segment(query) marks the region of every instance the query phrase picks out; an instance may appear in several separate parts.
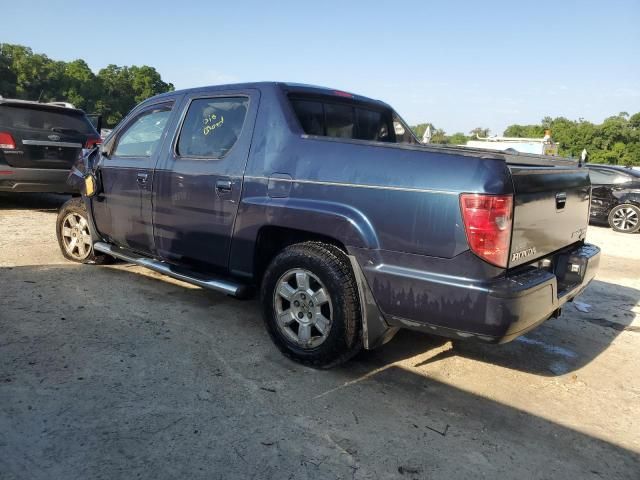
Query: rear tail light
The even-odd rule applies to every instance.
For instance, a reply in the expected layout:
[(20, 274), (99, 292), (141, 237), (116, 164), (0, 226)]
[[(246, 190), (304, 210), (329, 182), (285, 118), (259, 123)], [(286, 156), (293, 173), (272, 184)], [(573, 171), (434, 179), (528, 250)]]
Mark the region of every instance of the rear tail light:
[(0, 132), (0, 149), (15, 149), (16, 147), (15, 141), (12, 136), (12, 135), (6, 132)]
[(461, 194), (460, 199), (461, 210), (468, 242), (471, 249), (477, 256), (492, 264), (503, 268), (507, 268), (509, 253), (512, 224), (513, 196), (509, 195)]
[(96, 137), (87, 139), (84, 149), (90, 149), (94, 147), (94, 146), (102, 143), (102, 139), (100, 137), (94, 138)]

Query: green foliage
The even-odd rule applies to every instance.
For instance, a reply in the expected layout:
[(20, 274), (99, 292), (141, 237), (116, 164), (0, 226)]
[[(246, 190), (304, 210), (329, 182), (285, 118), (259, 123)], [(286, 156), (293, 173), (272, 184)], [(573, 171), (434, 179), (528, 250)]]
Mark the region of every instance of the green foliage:
[(428, 123), (422, 123), (411, 127), (412, 130), (417, 137), (417, 138), (421, 140), (428, 126), (431, 126), (432, 133), (434, 131), (434, 127), (432, 124)]
[(432, 133), (431, 144), (449, 144), (456, 145), (465, 144), (469, 138), (462, 133), (457, 133), (449, 137), (444, 130), (437, 128), (431, 123), (423, 123), (411, 127), (412, 130), (417, 137), (417, 138), (421, 140), (428, 126), (432, 127), (431, 128)]
[(477, 127), (475, 128), (469, 132), (470, 137), (474, 139), (478, 137), (488, 137), (490, 134), (490, 129), (487, 128)]
[(559, 155), (579, 158), (583, 149), (587, 150), (589, 162), (625, 165), (640, 165), (640, 112), (630, 116), (626, 111), (605, 119), (602, 124), (596, 124), (580, 119), (576, 121), (561, 117), (553, 118), (547, 117), (543, 119), (540, 125), (511, 125), (504, 132), (504, 136), (541, 138), (547, 128), (551, 130), (553, 140), (559, 144)]
[(139, 102), (151, 96), (173, 90), (173, 85), (162, 80), (160, 74), (151, 66), (122, 66), (110, 65), (94, 74), (84, 60), (76, 60), (69, 62), (55, 61), (42, 54), (34, 54), (30, 48), (19, 45), (0, 43), (0, 95), (9, 98), (48, 101), (67, 101), (90, 113), (103, 113), (105, 127), (113, 127)]
[[(449, 137), (444, 130), (437, 128), (431, 123), (423, 123), (411, 127), (417, 138), (421, 140), (428, 125), (431, 127), (432, 134), (431, 143), (436, 144), (464, 145), (470, 138), (460, 132), (456, 133)], [(485, 132), (489, 132), (489, 129), (481, 129)]]
[[(510, 137), (543, 138), (547, 129), (551, 130), (553, 140), (559, 144), (559, 155), (567, 157), (579, 158), (583, 149), (587, 150), (589, 162), (625, 165), (640, 165), (640, 112), (630, 115), (626, 112), (621, 112), (604, 120), (602, 124), (594, 124), (583, 119), (575, 120), (570, 120), (564, 117), (551, 118), (546, 116), (538, 125), (510, 125), (504, 132), (504, 136)], [(460, 132), (449, 136), (441, 129), (437, 129), (430, 123), (422, 123), (411, 128), (420, 139), (429, 124), (433, 132), (431, 142), (440, 144), (463, 145), (469, 140), (475, 139), (477, 135), (484, 138), (490, 134), (489, 129), (479, 127), (472, 130), (469, 137)]]
[(448, 139), (448, 143), (452, 145), (465, 145), (466, 143), (470, 138), (460, 132), (458, 132), (451, 135)]

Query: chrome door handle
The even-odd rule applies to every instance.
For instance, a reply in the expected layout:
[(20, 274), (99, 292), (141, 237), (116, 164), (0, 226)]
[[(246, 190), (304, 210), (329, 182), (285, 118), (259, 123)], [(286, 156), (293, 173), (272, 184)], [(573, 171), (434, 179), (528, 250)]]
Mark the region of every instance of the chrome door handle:
[(232, 189), (232, 184), (231, 180), (225, 180), (221, 179), (216, 181), (216, 191), (220, 193), (230, 193)]
[(138, 172), (137, 174), (137, 178), (136, 180), (139, 185), (143, 185), (146, 184), (148, 178), (148, 174), (143, 172)]

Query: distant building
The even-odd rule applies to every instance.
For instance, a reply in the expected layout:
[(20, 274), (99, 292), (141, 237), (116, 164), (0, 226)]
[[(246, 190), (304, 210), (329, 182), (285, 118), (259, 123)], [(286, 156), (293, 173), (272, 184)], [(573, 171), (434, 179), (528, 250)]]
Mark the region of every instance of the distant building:
[(559, 144), (555, 143), (552, 139), (548, 129), (543, 138), (532, 138), (502, 137), (496, 136), (483, 138), (479, 137), (475, 140), (470, 140), (464, 146), (472, 148), (477, 148), (501, 151), (505, 151), (512, 150), (523, 153), (557, 156)]

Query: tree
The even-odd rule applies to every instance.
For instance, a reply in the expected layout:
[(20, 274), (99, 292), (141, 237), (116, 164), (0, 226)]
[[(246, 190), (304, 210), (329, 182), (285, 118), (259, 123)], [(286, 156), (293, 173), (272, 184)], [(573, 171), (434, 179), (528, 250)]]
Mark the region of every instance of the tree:
[(12, 60), (7, 50), (4, 46), (4, 44), (0, 44), (0, 95), (9, 97), (13, 97), (16, 95), (17, 77), (12, 67)]
[(428, 126), (430, 126), (432, 132), (435, 131), (435, 127), (430, 123), (422, 123), (415, 126), (411, 127), (412, 130), (418, 139), (422, 140), (424, 134)]
[(458, 133), (455, 133), (449, 137), (448, 142), (449, 143), (453, 145), (465, 145), (469, 138), (469, 137), (460, 132), (456, 132)]
[(626, 111), (618, 114), (607, 118), (599, 125), (580, 119), (576, 121), (561, 117), (555, 118), (545, 117), (539, 125), (511, 125), (504, 132), (505, 136), (542, 138), (546, 129), (551, 130), (551, 134), (554, 141), (559, 144), (559, 155), (578, 158), (584, 148), (588, 151), (590, 162), (626, 165), (640, 165), (640, 113), (629, 115)]
[[(546, 130), (551, 130), (551, 134), (554, 141), (559, 144), (559, 154), (563, 156), (577, 158), (581, 155), (582, 150), (586, 148), (589, 155), (589, 162), (625, 165), (640, 165), (640, 112), (630, 115), (625, 111), (606, 119), (600, 124), (594, 124), (583, 119), (573, 120), (563, 117), (544, 117), (539, 124), (523, 125), (516, 124), (508, 126), (504, 132), (505, 137), (536, 138), (542, 139)], [(427, 126), (431, 126), (433, 132), (431, 142), (437, 144), (464, 145), (469, 140), (475, 139), (476, 134), (482, 137), (488, 136), (490, 130), (482, 128), (476, 128), (469, 133), (473, 136), (469, 137), (459, 132), (449, 136), (441, 129), (435, 128), (432, 123), (423, 123), (412, 127), (417, 136), (421, 138)]]
[(90, 69), (84, 60), (80, 59), (64, 64), (64, 73), (62, 93), (62, 97), (79, 108), (92, 111), (95, 109), (95, 105), (101, 92), (95, 75)]
[(96, 74), (91, 70), (85, 61), (80, 59), (69, 62), (55, 61), (42, 54), (35, 54), (30, 48), (19, 45), (0, 43), (0, 95), (13, 98), (48, 101), (56, 100), (69, 102), (88, 112), (103, 113), (105, 120), (105, 126), (114, 127), (132, 107), (141, 101), (151, 96), (173, 90), (173, 84), (164, 82), (155, 68), (147, 66), (122, 66), (110, 65)]
[(470, 135), (472, 138), (483, 137), (488, 137), (490, 134), (490, 129), (486, 128), (477, 127), (470, 131)]

